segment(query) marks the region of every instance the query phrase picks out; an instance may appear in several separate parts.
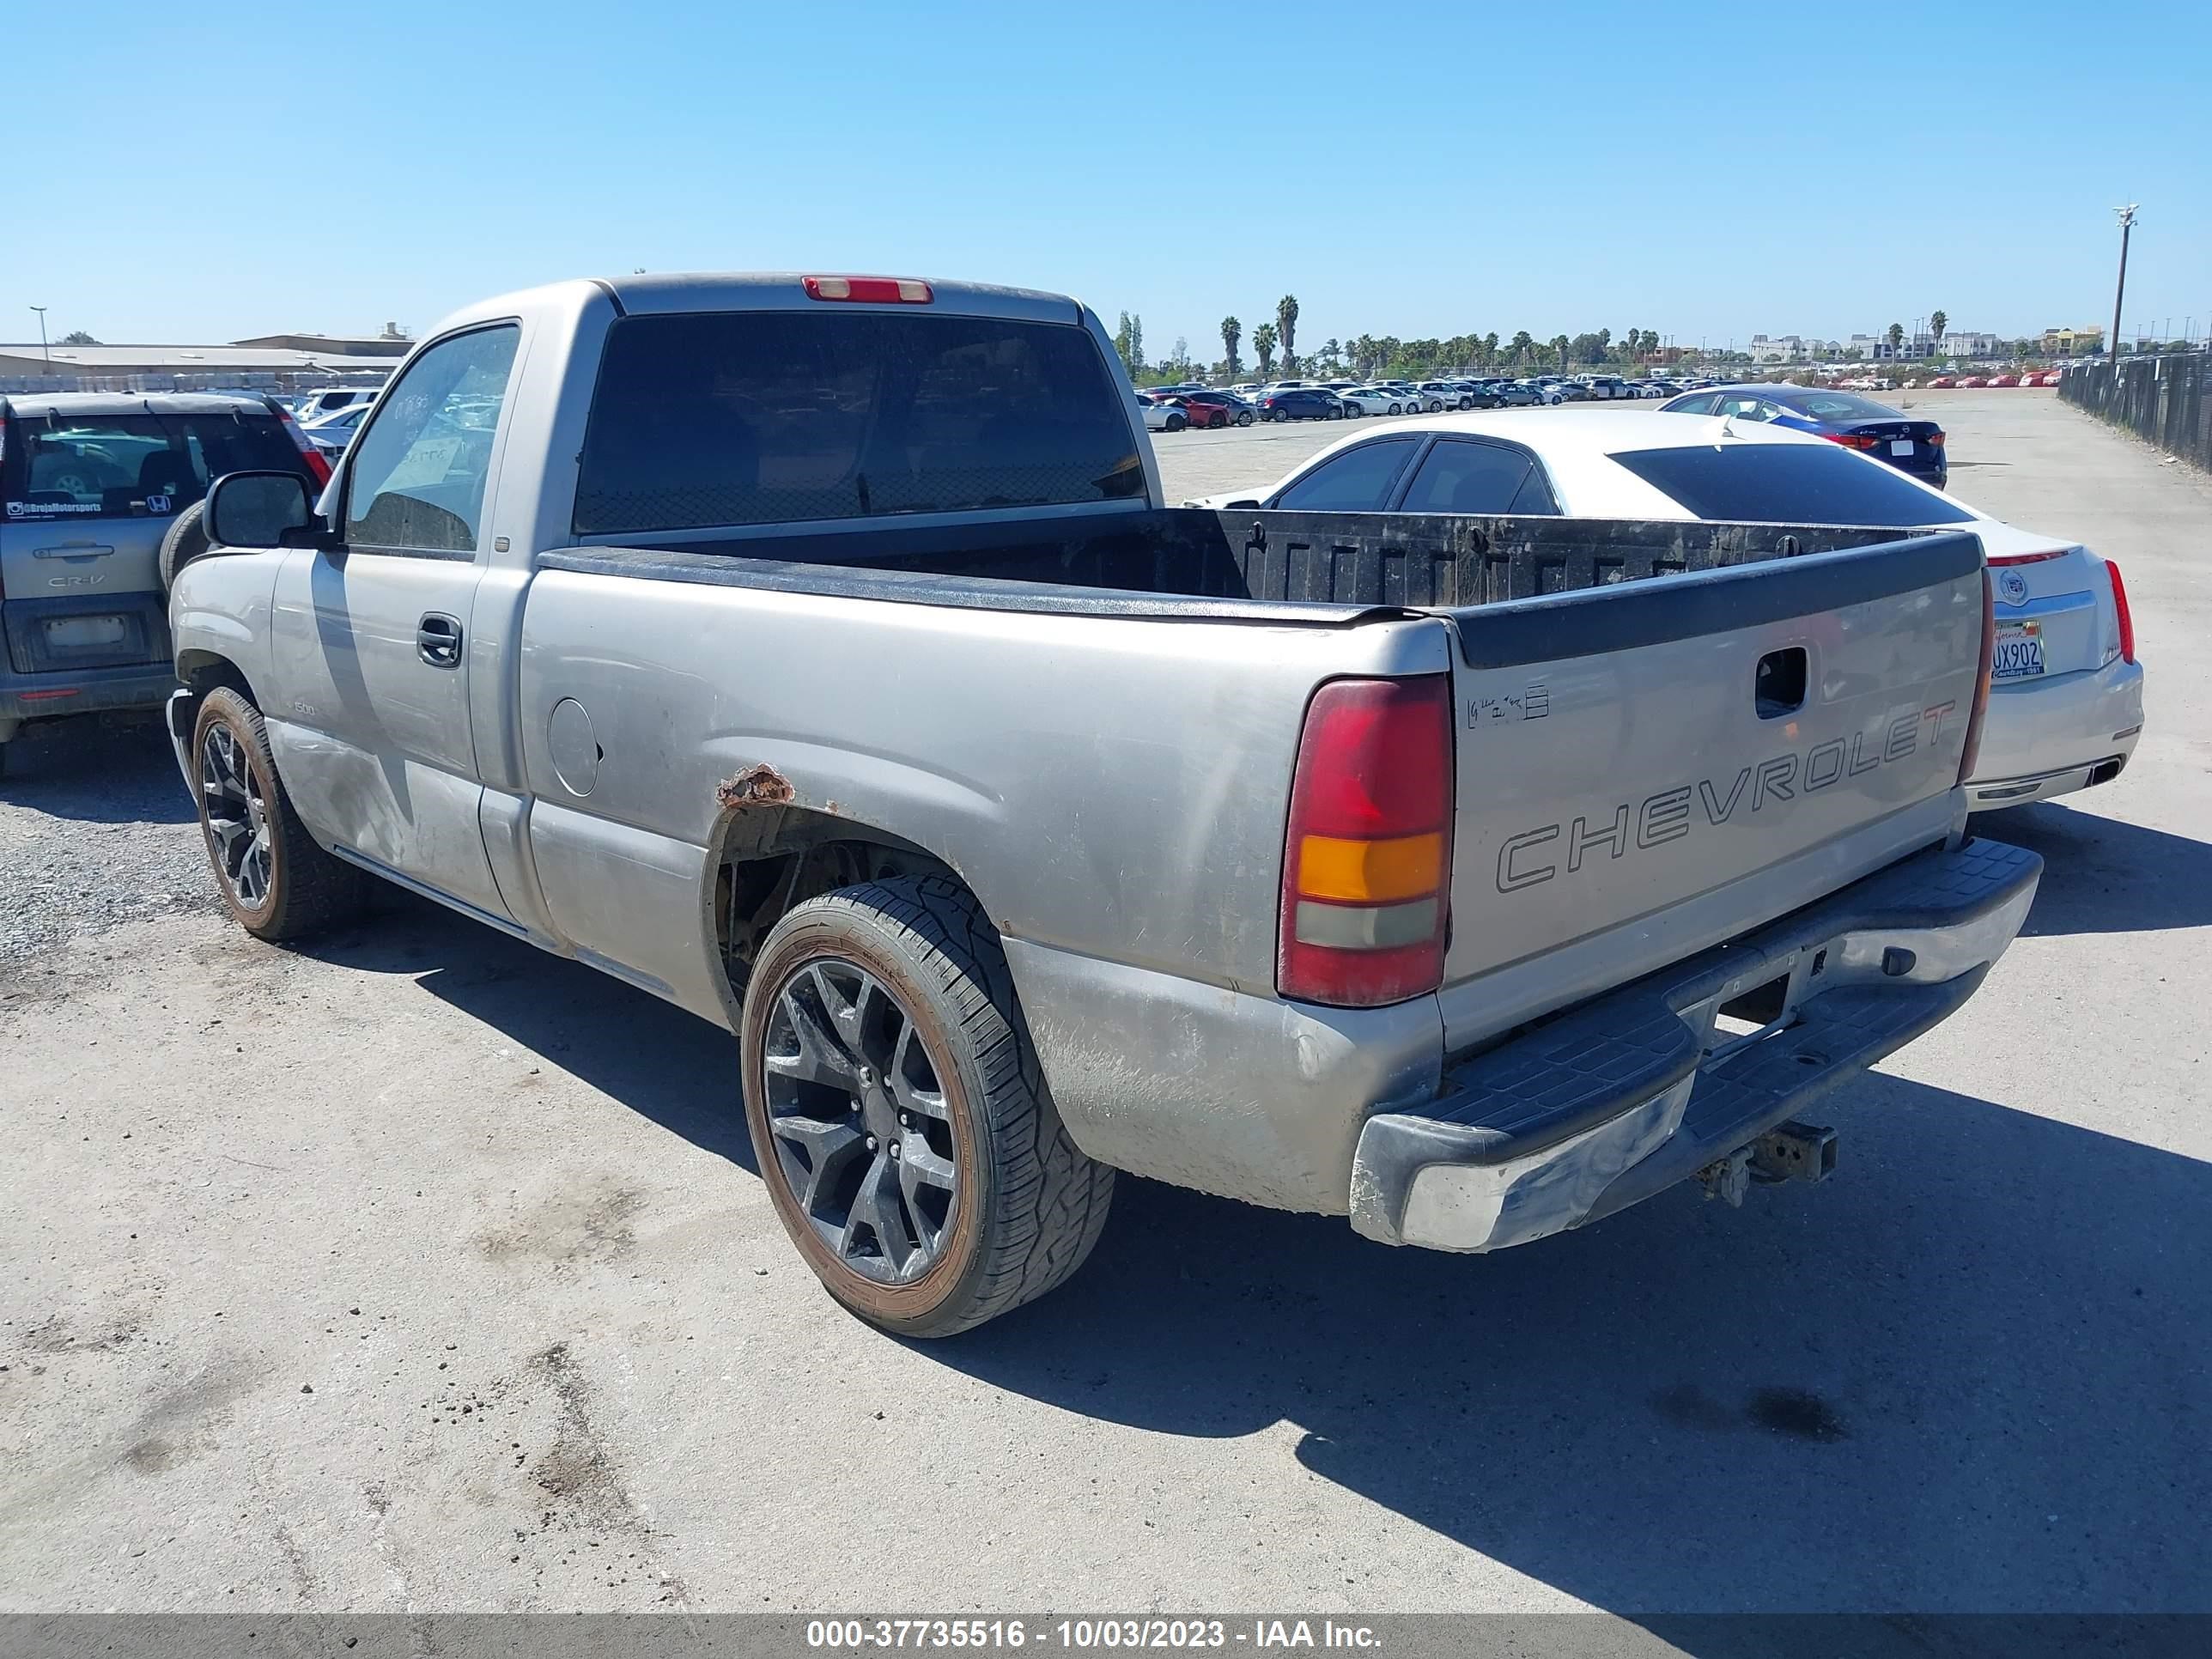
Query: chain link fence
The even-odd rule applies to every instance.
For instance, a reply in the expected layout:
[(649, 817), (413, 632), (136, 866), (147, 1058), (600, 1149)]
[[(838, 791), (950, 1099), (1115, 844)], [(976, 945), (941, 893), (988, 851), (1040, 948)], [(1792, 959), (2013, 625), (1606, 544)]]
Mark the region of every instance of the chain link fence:
[(2108, 422), (2127, 428), (2170, 453), (2212, 471), (2212, 354), (2190, 353), (2077, 364), (2064, 370), (2058, 386), (2061, 398)]

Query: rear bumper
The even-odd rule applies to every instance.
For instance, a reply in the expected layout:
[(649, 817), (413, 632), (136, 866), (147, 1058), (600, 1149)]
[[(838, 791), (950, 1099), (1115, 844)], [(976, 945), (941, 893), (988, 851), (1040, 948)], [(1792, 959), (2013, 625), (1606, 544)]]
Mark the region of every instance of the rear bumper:
[[(8, 599), (0, 605), (0, 741), (6, 741), (22, 723), (84, 714), (159, 708), (176, 684), (160, 596), (134, 592)], [(120, 637), (82, 648), (56, 643), (53, 626), (81, 618), (112, 622)]]
[(2143, 672), (2141, 665), (2117, 659), (2100, 669), (1997, 687), (1991, 693), (1976, 772), (1966, 786), (1969, 811), (1988, 811), (2046, 799), (2116, 777), (2136, 747), (2143, 721)]
[[(1808, 1104), (1948, 1017), (1969, 997), (2019, 931), (2037, 888), (2042, 862), (2033, 853), (1976, 839), (1953, 851), (1932, 850), (1908, 859), (1744, 937), (1656, 972), (1446, 1070), (1440, 1095), (1417, 1110), (1389, 1111), (1367, 1120), (1354, 1153), (1350, 1212), (1356, 1231), (1382, 1242), (1474, 1253), (1506, 1248), (1583, 1224), (1638, 1202), (1731, 1156)], [(1737, 1039), (1715, 1029), (1720, 1006), (1779, 979), (1779, 1008), (1758, 1032)]]
[(167, 662), (62, 672), (18, 674), (0, 662), (0, 742), (10, 738), (20, 724), (76, 714), (126, 710), (149, 710), (162, 706), (176, 686), (175, 673)]

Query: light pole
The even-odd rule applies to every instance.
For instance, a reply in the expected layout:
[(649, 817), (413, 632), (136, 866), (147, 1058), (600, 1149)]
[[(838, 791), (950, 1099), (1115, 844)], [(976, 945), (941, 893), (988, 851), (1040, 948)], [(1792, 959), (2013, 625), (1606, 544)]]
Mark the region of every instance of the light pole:
[(42, 353), (46, 367), (51, 368), (51, 351), (47, 343), (46, 313), (47, 307), (41, 306), (32, 306), (28, 307), (39, 314)]
[(2112, 358), (2115, 362), (2118, 355), (2122, 307), (2129, 241), (2138, 204), (2129, 204), (2115, 208), (2122, 234), (2122, 238), (2110, 353)]

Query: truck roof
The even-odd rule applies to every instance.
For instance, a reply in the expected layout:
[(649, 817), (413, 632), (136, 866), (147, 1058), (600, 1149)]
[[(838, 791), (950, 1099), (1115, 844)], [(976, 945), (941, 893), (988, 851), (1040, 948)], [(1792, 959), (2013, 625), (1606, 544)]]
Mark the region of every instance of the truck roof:
[(805, 276), (878, 275), (817, 268), (811, 272), (700, 272), (636, 273), (609, 277), (575, 279), (486, 299), (440, 321), (432, 335), (456, 326), (547, 307), (576, 307), (595, 291), (611, 300), (623, 312), (635, 314), (815, 308), (876, 310), (931, 309), (938, 313), (1073, 324), (1080, 321), (1084, 308), (1070, 296), (1017, 288), (925, 277), (933, 296), (925, 305), (886, 305), (819, 301), (806, 294)]

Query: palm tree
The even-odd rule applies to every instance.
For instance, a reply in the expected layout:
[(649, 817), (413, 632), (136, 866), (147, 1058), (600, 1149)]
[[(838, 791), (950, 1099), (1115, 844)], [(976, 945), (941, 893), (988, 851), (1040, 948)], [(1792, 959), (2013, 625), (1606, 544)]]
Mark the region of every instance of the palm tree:
[(1929, 319), (1929, 333), (1937, 355), (1941, 355), (1942, 343), (1948, 329), (1948, 317), (1944, 311), (1938, 309), (1933, 313)]
[(1260, 371), (1263, 376), (1273, 374), (1273, 356), (1279, 337), (1274, 324), (1263, 322), (1253, 331), (1252, 342), (1258, 357)]
[(1893, 322), (1886, 330), (1886, 337), (1890, 346), (1893, 356), (1896, 355), (1905, 332), (1903, 326), (1900, 323)]
[(1298, 303), (1295, 296), (1287, 295), (1279, 301), (1276, 309), (1276, 319), (1285, 374), (1296, 373), (1297, 365), (1294, 348), (1296, 327), (1299, 313)]
[(1553, 337), (1550, 344), (1563, 371), (1566, 366), (1566, 360), (1570, 342), (1569, 337), (1563, 333)]
[(1221, 337), (1224, 345), (1226, 373), (1233, 380), (1240, 372), (1238, 354), (1243, 328), (1238, 319), (1231, 315), (1223, 318), (1220, 326)]
[(1528, 354), (1534, 345), (1533, 337), (1526, 329), (1516, 331), (1510, 343), (1509, 349), (1516, 362), (1525, 362)]

